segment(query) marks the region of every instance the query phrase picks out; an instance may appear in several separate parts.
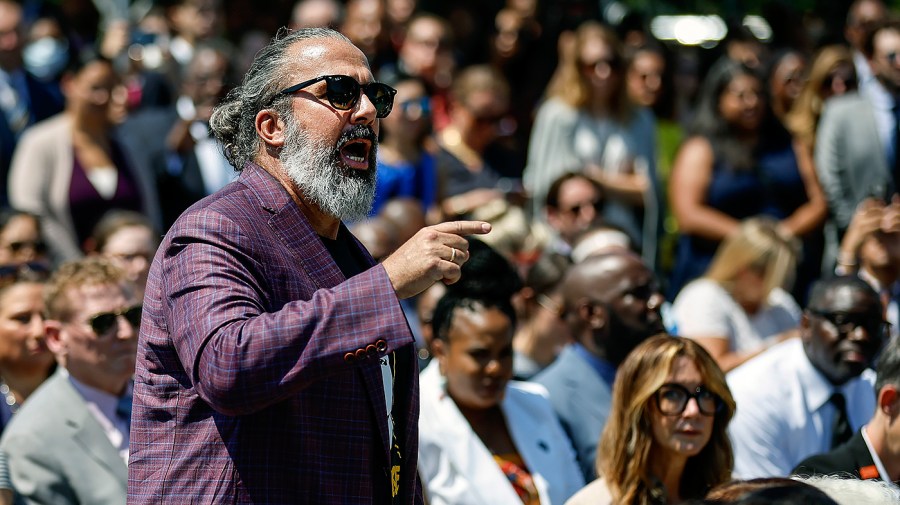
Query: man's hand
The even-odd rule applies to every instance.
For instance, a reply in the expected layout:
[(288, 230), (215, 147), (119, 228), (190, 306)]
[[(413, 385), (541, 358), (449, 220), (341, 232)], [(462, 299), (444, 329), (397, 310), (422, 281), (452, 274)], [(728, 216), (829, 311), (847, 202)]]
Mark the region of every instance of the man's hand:
[(439, 280), (449, 285), (458, 281), (461, 273), (460, 266), (468, 260), (468, 243), (464, 237), (468, 235), (489, 233), (491, 227), (489, 223), (477, 221), (455, 221), (442, 223), (422, 229), (387, 258), (382, 263), (399, 298), (403, 299), (415, 296)]

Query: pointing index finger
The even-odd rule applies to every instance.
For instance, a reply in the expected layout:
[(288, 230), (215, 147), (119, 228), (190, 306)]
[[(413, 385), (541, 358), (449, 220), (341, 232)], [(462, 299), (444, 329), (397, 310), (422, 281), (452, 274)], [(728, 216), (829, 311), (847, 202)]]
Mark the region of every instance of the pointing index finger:
[(433, 226), (433, 229), (440, 232), (454, 234), (462, 236), (477, 234), (488, 234), (491, 230), (491, 226), (489, 223), (481, 221), (452, 221), (450, 222), (444, 222)]

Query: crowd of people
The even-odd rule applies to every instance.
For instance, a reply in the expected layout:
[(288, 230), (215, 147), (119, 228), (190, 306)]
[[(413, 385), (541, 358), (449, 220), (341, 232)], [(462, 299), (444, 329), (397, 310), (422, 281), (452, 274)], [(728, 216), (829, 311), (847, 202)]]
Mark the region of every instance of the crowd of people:
[(162, 497), (245, 503), (425, 503), (449, 505), (807, 503), (896, 503), (900, 498), (900, 110), (900, 19), (880, 0), (855, 0), (835, 34), (800, 23), (766, 39), (737, 21), (717, 47), (704, 49), (655, 40), (649, 21), (636, 13), (610, 19), (591, 2), (495, 1), (490, 6), (410, 0), (300, 0), (255, 13), (227, 0), (174, 0), (127, 3), (0, 0), (0, 451), (0, 503), (155, 503)]

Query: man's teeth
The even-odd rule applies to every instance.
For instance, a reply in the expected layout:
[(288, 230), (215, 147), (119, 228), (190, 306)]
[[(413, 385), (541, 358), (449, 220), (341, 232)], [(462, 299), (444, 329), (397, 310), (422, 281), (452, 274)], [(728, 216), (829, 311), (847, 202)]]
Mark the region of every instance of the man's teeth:
[(347, 155), (347, 158), (353, 161), (358, 162), (364, 162), (366, 158), (359, 156)]

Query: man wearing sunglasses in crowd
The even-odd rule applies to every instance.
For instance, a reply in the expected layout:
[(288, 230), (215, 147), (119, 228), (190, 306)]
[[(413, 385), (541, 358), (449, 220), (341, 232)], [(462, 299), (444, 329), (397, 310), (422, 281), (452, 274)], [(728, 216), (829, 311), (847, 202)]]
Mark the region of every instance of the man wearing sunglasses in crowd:
[(421, 488), (416, 479), (418, 387), (414, 340), (398, 300), (416, 295), (437, 281), (456, 282), (469, 252), (464, 235), (489, 232), (489, 224), (478, 222), (447, 222), (423, 229), (378, 265), (341, 222), (365, 218), (374, 197), (378, 121), (391, 112), (395, 90), (374, 80), (364, 54), (339, 33), (324, 28), (282, 32), (258, 53), (243, 81), (214, 111), (209, 124), (233, 165), (241, 171), (239, 179), (193, 206), (174, 223), (161, 244), (150, 271), (138, 351), (129, 478), (129, 503), (214, 503), (421, 504)]
[(871, 368), (889, 330), (878, 294), (863, 280), (855, 276), (841, 276), (818, 281), (811, 290), (809, 303), (801, 318), (799, 339), (792, 339), (776, 345), (727, 374), (728, 384), (739, 407), (729, 429), (735, 453), (735, 477), (743, 479), (788, 475), (797, 464), (811, 455), (826, 452), (848, 441), (870, 418), (875, 408), (874, 373)]
[(80, 503), (125, 504), (126, 496), (132, 381), (134, 371), (137, 337), (142, 311), (122, 270), (102, 258), (89, 258), (62, 265), (45, 286), (45, 296), (47, 318), (44, 324), (48, 348), (55, 356), (59, 366), (56, 373), (31, 395), (4, 432), (0, 447), (8, 456), (13, 487), (29, 503), (75, 504)]
[(569, 327), (574, 342), (564, 348), (555, 361), (533, 379), (547, 388), (554, 409), (563, 427), (573, 442), (577, 460), (587, 483), (596, 479), (597, 444), (610, 412), (612, 387), (617, 368), (631, 351), (647, 338), (665, 331), (660, 310), (664, 300), (652, 272), (637, 255), (626, 249), (615, 247), (608, 251), (588, 257), (570, 269), (562, 283), (564, 306), (561, 316)]

